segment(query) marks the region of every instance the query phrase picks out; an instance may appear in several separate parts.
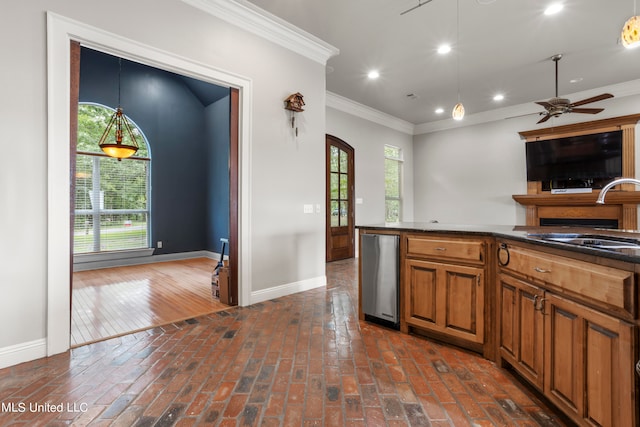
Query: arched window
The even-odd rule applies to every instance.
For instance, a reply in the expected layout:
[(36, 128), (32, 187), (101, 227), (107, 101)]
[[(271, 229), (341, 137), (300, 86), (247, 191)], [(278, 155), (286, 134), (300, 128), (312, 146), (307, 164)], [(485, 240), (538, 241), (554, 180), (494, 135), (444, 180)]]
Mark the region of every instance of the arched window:
[(121, 161), (107, 156), (99, 149), (98, 142), (114, 111), (108, 107), (96, 104), (80, 103), (78, 111), (78, 133), (76, 159), (75, 184), (74, 254), (91, 253), (150, 248), (150, 155), (148, 143), (141, 130), (130, 120), (132, 130), (138, 138), (139, 149), (135, 156)]

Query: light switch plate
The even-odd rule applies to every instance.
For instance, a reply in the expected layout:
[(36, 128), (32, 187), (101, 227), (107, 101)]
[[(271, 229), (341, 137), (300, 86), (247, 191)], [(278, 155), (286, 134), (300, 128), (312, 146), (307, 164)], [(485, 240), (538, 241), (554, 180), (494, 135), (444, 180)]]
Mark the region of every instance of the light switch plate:
[(306, 214), (312, 214), (314, 211), (313, 205), (311, 204), (305, 204), (303, 207), (303, 212)]

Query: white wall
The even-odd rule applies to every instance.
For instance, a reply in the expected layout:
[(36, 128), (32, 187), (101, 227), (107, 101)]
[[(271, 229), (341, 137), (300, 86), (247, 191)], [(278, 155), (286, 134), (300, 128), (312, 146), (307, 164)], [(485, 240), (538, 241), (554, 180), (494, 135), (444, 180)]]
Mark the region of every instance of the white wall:
[[(415, 198), (415, 221), (437, 220), (444, 223), (485, 224), (526, 224), (525, 209), (512, 199), (512, 194), (526, 194), (526, 170), (524, 142), (517, 132), (640, 113), (640, 96), (634, 95), (607, 100), (605, 111), (596, 116), (580, 114), (568, 114), (539, 125), (535, 124), (538, 119), (537, 115), (531, 115), (414, 136), (414, 172)], [(636, 147), (636, 156), (640, 150)]]
[(384, 144), (401, 147), (404, 156), (403, 173), (403, 198), (402, 221), (413, 221), (414, 211), (413, 201), (414, 197), (413, 147), (412, 136), (385, 126), (330, 107), (326, 111), (326, 132), (345, 141), (355, 149), (355, 199), (362, 199), (363, 204), (355, 204), (356, 225), (379, 224), (385, 222), (384, 175)]
[[(3, 53), (0, 75), (2, 83), (2, 101), (0, 111), (5, 126), (0, 159), (0, 248), (2, 297), (0, 301), (0, 361), (8, 351), (43, 341), (47, 333), (47, 216), (47, 151), (50, 147), (47, 135), (47, 54), (46, 10), (126, 39), (198, 64), (239, 76), (252, 82), (252, 95), (249, 157), (249, 177), (248, 222), (249, 241), (251, 294), (270, 288), (306, 283), (321, 284), (324, 279), (324, 213), (303, 214), (303, 203), (324, 204), (325, 74), (324, 65), (301, 56), (206, 14), (178, 0), (164, 0), (160, 3), (153, 0), (97, 2), (78, 0), (40, 0), (3, 5), (0, 15), (0, 48)], [(292, 135), (283, 103), (284, 98), (295, 91), (305, 95), (306, 111), (300, 115), (300, 134), (297, 139)]]

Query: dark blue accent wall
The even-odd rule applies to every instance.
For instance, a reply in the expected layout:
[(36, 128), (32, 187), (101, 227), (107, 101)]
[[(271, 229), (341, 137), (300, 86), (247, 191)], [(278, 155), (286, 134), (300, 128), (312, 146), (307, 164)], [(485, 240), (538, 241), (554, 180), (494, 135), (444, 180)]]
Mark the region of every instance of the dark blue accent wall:
[[(155, 246), (157, 241), (163, 241), (163, 249), (156, 249), (155, 254), (186, 252), (200, 250), (219, 251), (220, 237), (228, 237), (229, 201), (228, 163), (229, 153), (229, 90), (214, 85), (188, 84), (189, 78), (122, 59), (120, 99), (124, 113), (133, 120), (144, 133), (149, 143), (151, 155), (151, 245)], [(81, 55), (80, 80), (80, 102), (94, 102), (114, 108), (118, 107), (118, 58), (83, 47)], [(215, 93), (213, 97), (193, 93), (194, 86)], [(202, 99), (218, 99), (210, 105), (203, 105)]]

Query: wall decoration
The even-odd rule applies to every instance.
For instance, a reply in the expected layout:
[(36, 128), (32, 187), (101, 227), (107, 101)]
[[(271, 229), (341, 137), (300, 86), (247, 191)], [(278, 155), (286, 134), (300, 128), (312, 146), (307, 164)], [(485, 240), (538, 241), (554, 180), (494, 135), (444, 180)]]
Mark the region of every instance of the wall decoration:
[(285, 104), (284, 108), (291, 111), (291, 127), (295, 128), (295, 132), (296, 138), (298, 135), (298, 129), (295, 125), (295, 113), (304, 111), (303, 107), (305, 104), (303, 99), (303, 95), (298, 92), (289, 96), (284, 100)]

